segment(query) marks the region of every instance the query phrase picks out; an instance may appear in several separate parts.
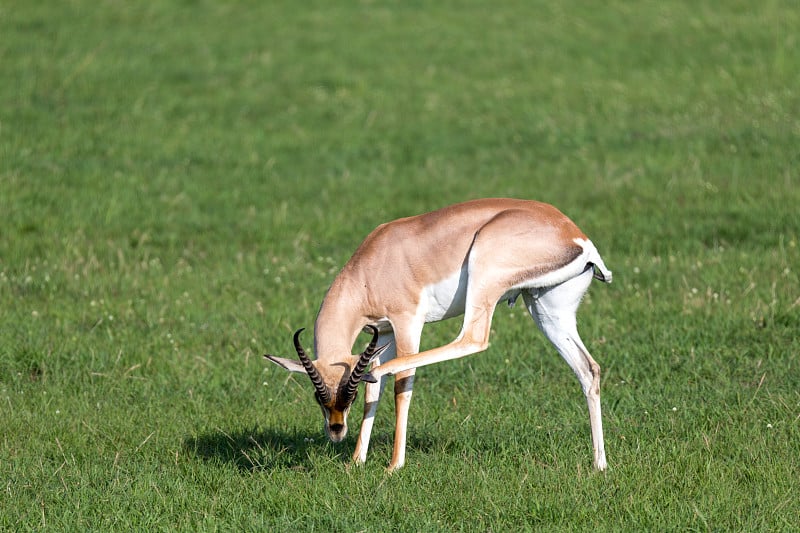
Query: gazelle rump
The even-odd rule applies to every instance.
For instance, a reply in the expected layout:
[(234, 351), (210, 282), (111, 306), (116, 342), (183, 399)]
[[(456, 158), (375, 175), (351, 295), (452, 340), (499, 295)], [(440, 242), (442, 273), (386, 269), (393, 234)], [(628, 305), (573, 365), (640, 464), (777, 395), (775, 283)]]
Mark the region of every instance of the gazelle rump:
[[(337, 443), (347, 434), (347, 417), (360, 380), (365, 382), (365, 410), (353, 458), (356, 463), (365, 462), (375, 414), (388, 375), (395, 375), (394, 387), (396, 410), (394, 449), (389, 467), (391, 471), (404, 465), (408, 412), (417, 367), (470, 355), (487, 349), (493, 311), (501, 300), (512, 305), (521, 296), (531, 316), (577, 376), (588, 404), (595, 468), (603, 471), (606, 467), (600, 404), (600, 369), (579, 336), (576, 323), (576, 311), (593, 278), (610, 283), (612, 276), (591, 241), (573, 222), (553, 206), (537, 201), (510, 199), (480, 199), (453, 205), (430, 213), (404, 218), (380, 225), (368, 235), (332, 283), (320, 307), (314, 330), (315, 361), (308, 358), (299, 341), (300, 329), (293, 338), (300, 362), (269, 355), (265, 357), (291, 371), (307, 373), (315, 387), (315, 398), (323, 410), (326, 434)], [(420, 339), (424, 324), (463, 314), (462, 331), (452, 343), (419, 353)], [(359, 333), (365, 329), (372, 333), (372, 341), (363, 353), (352, 356), (352, 348)]]

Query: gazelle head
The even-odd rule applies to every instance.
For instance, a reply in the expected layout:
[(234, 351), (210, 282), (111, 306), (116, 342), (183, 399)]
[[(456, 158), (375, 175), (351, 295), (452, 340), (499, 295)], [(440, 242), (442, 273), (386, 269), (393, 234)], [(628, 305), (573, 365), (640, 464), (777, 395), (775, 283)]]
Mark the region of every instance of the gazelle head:
[(343, 440), (348, 432), (347, 417), (357, 394), (358, 383), (362, 381), (375, 382), (374, 378), (369, 377), (366, 373), (368, 365), (385, 350), (388, 345), (377, 347), (378, 330), (375, 326), (367, 326), (372, 332), (372, 340), (364, 351), (358, 355), (346, 354), (335, 362), (324, 364), (317, 360), (311, 360), (301, 345), (299, 337), (303, 329), (296, 331), (293, 338), (295, 349), (298, 355), (299, 362), (266, 354), (264, 357), (290, 371), (304, 373), (308, 375), (315, 389), (315, 400), (321, 408), (324, 418), (324, 430), (330, 440), (335, 443)]

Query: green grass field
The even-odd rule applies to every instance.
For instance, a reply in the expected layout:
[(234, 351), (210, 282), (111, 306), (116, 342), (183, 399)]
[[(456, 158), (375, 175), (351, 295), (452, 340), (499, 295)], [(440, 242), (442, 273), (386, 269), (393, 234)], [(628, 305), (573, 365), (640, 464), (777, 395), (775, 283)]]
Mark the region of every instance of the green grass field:
[[(0, 8), (0, 531), (450, 531), (591, 530), (791, 531), (800, 520), (800, 9), (791, 1), (502, 2), (127, 2), (1, 2)], [(610, 469), (605, 475), (592, 472), (588, 417), (578, 382), (521, 308), (497, 310), (490, 350), (473, 357), (420, 369), (411, 410), (407, 467), (385, 475), (392, 444), (393, 404), (384, 397), (366, 466), (349, 468), (355, 431), (340, 446), (325, 442), (310, 383), (263, 361), (262, 352), (292, 355), (291, 332), (312, 325), (321, 299), (336, 273), (366, 234), (384, 221), (484, 195), (532, 198), (558, 205), (592, 238), (615, 275), (612, 286), (594, 285), (579, 314), (581, 334), (604, 371), (602, 398)], [(458, 320), (427, 327), (423, 348), (448, 343), (461, 327)], [(361, 422), (360, 405), (351, 414), (351, 427)]]

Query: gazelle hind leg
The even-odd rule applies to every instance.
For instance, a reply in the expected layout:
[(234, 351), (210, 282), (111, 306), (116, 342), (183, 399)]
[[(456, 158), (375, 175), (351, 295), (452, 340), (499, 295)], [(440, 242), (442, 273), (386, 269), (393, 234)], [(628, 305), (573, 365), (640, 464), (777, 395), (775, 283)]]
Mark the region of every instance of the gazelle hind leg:
[(600, 367), (592, 357), (582, 341), (577, 331), (576, 314), (581, 299), (587, 290), (592, 278), (592, 271), (590, 267), (580, 275), (554, 287), (531, 290), (523, 294), (526, 305), (531, 315), (541, 330), (576, 374), (584, 393), (588, 406), (593, 447), (595, 469), (605, 470), (607, 466), (604, 447), (600, 400)]

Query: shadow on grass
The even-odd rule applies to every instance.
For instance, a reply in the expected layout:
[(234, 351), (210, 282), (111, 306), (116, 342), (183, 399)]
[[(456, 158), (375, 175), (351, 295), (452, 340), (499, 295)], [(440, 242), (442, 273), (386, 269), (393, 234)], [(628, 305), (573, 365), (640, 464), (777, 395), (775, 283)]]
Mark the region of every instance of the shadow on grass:
[(212, 431), (184, 439), (183, 446), (185, 451), (205, 461), (234, 465), (243, 472), (252, 472), (284, 468), (302, 471), (311, 469), (312, 461), (309, 455), (310, 447), (324, 447), (309, 439), (307, 435), (289, 431), (252, 429), (228, 430), (218, 428)]
[[(314, 458), (349, 463), (353, 446), (331, 444), (321, 435), (317, 438), (309, 438), (306, 432), (284, 431), (269, 429), (243, 429), (232, 431), (218, 428), (194, 437), (188, 437), (183, 440), (183, 449), (191, 455), (205, 461), (233, 465), (242, 472), (256, 472), (283, 468), (302, 472), (312, 470), (315, 462)], [(384, 459), (388, 465), (393, 441), (391, 435), (376, 435), (372, 440), (370, 459), (374, 461)], [(420, 451), (430, 451), (446, 447), (427, 436), (417, 437), (409, 437), (408, 448)]]

